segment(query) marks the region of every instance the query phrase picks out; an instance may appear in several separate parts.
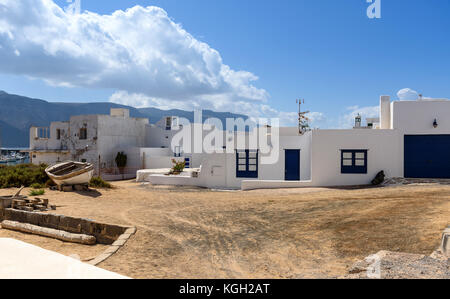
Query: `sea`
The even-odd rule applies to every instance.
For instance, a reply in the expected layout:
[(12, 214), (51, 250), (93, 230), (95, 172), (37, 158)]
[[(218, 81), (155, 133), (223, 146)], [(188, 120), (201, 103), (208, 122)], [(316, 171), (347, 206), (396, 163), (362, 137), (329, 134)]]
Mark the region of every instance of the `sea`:
[[(28, 156), (24, 157), (26, 158), (13, 160), (7, 162), (5, 161), (1, 161), (0, 159), (0, 166), (12, 166), (20, 164), (25, 164), (30, 163), (30, 160)], [(26, 150), (26, 148), (0, 148), (0, 155), (4, 157), (7, 157), (11, 158), (10, 153), (14, 152), (17, 153), (23, 150)]]
[(20, 164), (26, 164), (30, 163), (30, 159), (28, 158), (23, 159), (14, 161), (10, 161), (5, 163), (0, 163), (0, 166), (12, 166)]

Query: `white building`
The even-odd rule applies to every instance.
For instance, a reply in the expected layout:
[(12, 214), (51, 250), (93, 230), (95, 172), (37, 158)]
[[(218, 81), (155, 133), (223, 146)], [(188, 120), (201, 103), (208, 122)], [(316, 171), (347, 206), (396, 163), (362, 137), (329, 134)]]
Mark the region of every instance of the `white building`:
[(35, 164), (45, 163), (50, 165), (62, 161), (70, 160), (93, 163), (97, 175), (101, 169), (101, 173), (108, 179), (108, 174), (113, 177), (117, 173), (115, 169), (115, 157), (119, 151), (125, 152), (128, 157), (127, 168), (129, 173), (133, 170), (134, 176), (136, 170), (140, 168), (139, 149), (146, 145), (146, 131), (149, 121), (145, 118), (130, 118), (128, 109), (111, 109), (110, 115), (92, 115), (72, 116), (68, 122), (52, 122), (49, 128), (35, 127), (30, 127), (30, 154), (31, 162)]
[[(49, 164), (65, 160), (87, 161), (95, 164), (106, 179), (113, 178), (106, 169), (115, 167), (114, 159), (117, 152), (124, 151), (128, 157), (129, 177), (134, 177), (138, 168), (138, 180), (163, 185), (188, 185), (212, 188), (224, 188), (241, 189), (326, 186), (367, 185), (381, 170), (389, 177), (430, 178), (450, 178), (450, 100), (390, 101), (390, 97), (382, 96), (380, 100), (380, 118), (367, 119), (368, 126), (362, 127), (359, 121), (355, 123), (355, 129), (337, 130), (322, 130), (316, 129), (300, 134), (297, 127), (272, 127), (257, 128), (250, 132), (222, 131), (213, 126), (199, 123), (189, 124), (176, 117), (166, 117), (154, 125), (150, 125), (147, 119), (130, 118), (128, 110), (112, 108), (111, 115), (74, 116), (67, 122), (53, 122), (49, 128), (30, 128), (31, 155), (34, 164), (44, 162)], [(166, 176), (173, 159), (186, 162), (188, 169), (180, 175)], [(216, 137), (209, 150), (202, 145), (215, 133)], [(261, 146), (263, 137), (267, 139), (270, 152)], [(245, 141), (240, 143), (240, 136)]]
[(261, 162), (264, 156), (259, 148), (246, 147), (242, 148), (238, 146), (235, 153), (202, 154), (200, 163), (201, 167), (198, 177), (193, 177), (187, 173), (177, 176), (168, 176), (161, 174), (150, 175), (145, 179), (153, 184), (192, 185), (213, 188), (240, 188), (245, 189), (320, 186), (368, 185), (381, 170), (389, 177), (428, 178), (450, 178), (450, 100), (390, 101), (390, 97), (384, 96), (380, 98), (380, 119), (368, 119), (368, 127), (362, 128), (356, 124), (355, 129), (341, 130), (313, 130), (300, 135), (297, 128), (279, 128), (279, 157), (275, 162), (268, 164)]

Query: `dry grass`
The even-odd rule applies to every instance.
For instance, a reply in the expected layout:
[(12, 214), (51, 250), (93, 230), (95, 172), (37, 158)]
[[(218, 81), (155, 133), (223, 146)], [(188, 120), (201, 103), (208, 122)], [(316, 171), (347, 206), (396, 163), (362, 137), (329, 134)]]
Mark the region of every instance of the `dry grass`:
[[(439, 185), (357, 189), (351, 190), (315, 188), (304, 189), (220, 192), (192, 188), (158, 187), (144, 186), (131, 182), (114, 183), (116, 188), (112, 190), (101, 190), (91, 193), (63, 193), (48, 191), (46, 197), (58, 206), (58, 213), (89, 218), (105, 222), (137, 226), (138, 231), (119, 252), (99, 266), (134, 278), (296, 278), (335, 277), (345, 274), (348, 267), (355, 261), (380, 250), (387, 250), (429, 254), (439, 246), (441, 232), (450, 223), (450, 186)], [(21, 238), (34, 238), (31, 243), (66, 254), (70, 251), (86, 256), (100, 251), (101, 247), (82, 247), (53, 240), (10, 232), (6, 232), (10, 236)], [(13, 190), (0, 190), (0, 194), (11, 194)], [(0, 237), (5, 235), (5, 230), (0, 230)]]

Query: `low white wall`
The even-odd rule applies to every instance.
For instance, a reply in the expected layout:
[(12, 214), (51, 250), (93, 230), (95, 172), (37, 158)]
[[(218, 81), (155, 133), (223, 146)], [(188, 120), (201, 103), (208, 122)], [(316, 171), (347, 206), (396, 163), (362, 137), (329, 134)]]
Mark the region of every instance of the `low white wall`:
[(155, 174), (148, 176), (148, 180), (151, 184), (156, 185), (163, 185), (184, 186), (193, 186), (204, 187), (202, 183), (200, 178), (194, 178), (187, 176), (170, 176)]
[(313, 182), (311, 181), (287, 181), (265, 180), (253, 180), (251, 181), (245, 180), (243, 181), (242, 182), (241, 189), (244, 191), (259, 189), (266, 189), (289, 188), (299, 188), (314, 187)]
[(115, 181), (128, 180), (136, 178), (136, 173), (130, 173), (128, 174), (122, 174), (124, 175), (116, 174), (118, 175), (112, 174), (102, 174), (102, 179), (106, 181)]

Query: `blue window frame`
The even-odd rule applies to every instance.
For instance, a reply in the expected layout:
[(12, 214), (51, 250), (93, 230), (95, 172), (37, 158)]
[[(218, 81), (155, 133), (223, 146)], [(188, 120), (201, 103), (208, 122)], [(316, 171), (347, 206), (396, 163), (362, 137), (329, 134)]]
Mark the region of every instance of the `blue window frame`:
[(368, 150), (341, 150), (341, 174), (367, 174), (367, 156)]
[(258, 158), (259, 152), (256, 150), (236, 150), (236, 178), (258, 178)]
[(190, 168), (190, 158), (185, 158), (185, 168)]

